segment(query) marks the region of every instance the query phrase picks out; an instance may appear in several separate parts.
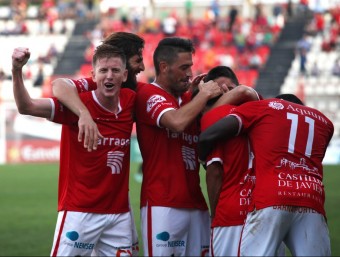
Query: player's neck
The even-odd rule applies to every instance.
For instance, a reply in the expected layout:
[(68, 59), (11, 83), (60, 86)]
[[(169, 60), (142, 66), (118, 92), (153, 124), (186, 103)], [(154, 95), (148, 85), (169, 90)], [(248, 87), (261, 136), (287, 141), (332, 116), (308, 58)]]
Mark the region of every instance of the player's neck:
[(156, 84), (169, 94), (176, 98), (180, 97), (172, 91), (168, 85), (168, 83), (159, 78), (156, 78), (154, 82)]

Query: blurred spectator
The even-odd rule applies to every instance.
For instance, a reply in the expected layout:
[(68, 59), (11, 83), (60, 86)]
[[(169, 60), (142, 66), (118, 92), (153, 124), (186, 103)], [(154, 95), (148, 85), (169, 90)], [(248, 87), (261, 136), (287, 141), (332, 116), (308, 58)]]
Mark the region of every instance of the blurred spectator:
[(120, 7), (118, 11), (120, 18), (121, 22), (125, 25), (123, 26), (127, 26), (129, 22), (129, 8), (125, 5), (124, 5)]
[(34, 87), (41, 87), (43, 84), (44, 78), (43, 65), (41, 62), (39, 65), (38, 72), (37, 76), (33, 84)]
[(278, 20), (278, 18), (279, 20), (282, 15), (282, 7), (280, 3), (275, 3), (277, 4), (274, 4), (272, 11), (273, 17), (275, 21), (276, 24)]
[(47, 52), (46, 57), (45, 57), (47, 62), (50, 63), (54, 62), (57, 59), (58, 55), (59, 54), (55, 44), (53, 43), (52, 43), (49, 48)]
[(84, 0), (76, 0), (75, 11), (76, 13), (75, 14), (78, 19), (83, 19), (87, 18), (88, 11), (87, 9), (87, 5), (82, 1)]
[(240, 54), (244, 52), (245, 51), (246, 43), (246, 37), (241, 33), (236, 33), (236, 35), (234, 37), (234, 42), (236, 46), (238, 51)]
[(318, 77), (320, 75), (320, 71), (317, 61), (314, 61), (313, 65), (312, 66), (310, 71), (310, 75), (314, 77)]
[(220, 8), (219, 1), (217, 0), (212, 0), (211, 5), (211, 9), (214, 15), (214, 20), (213, 24), (215, 25), (218, 24), (220, 16)]
[(325, 24), (324, 17), (323, 13), (315, 13), (314, 18), (316, 33), (320, 35), (323, 35)]
[(299, 56), (300, 60), (300, 72), (302, 75), (306, 74), (307, 52), (308, 53), (311, 47), (311, 43), (310, 43), (306, 34), (304, 34), (302, 38), (297, 42), (296, 50), (296, 54)]
[(193, 1), (191, 0), (186, 0), (184, 5), (185, 7), (186, 18), (187, 22), (190, 22), (192, 18), (192, 17)]
[(133, 32), (137, 33), (141, 32), (140, 31), (141, 24), (143, 20), (143, 16), (144, 16), (142, 7), (134, 7), (131, 12), (131, 16), (133, 27)]
[(38, 58), (38, 62), (41, 64), (50, 64), (54, 62), (58, 56), (58, 51), (55, 45), (52, 43), (49, 48), (46, 54), (47, 55), (40, 55)]
[(236, 20), (237, 19), (238, 11), (236, 7), (237, 6), (232, 6), (229, 13), (229, 22), (228, 31), (231, 32), (232, 32), (233, 27)]
[(1, 67), (0, 69), (0, 81), (2, 81), (6, 79), (7, 79), (7, 77), (5, 73)]
[(300, 12), (306, 14), (309, 9), (309, 0), (300, 0), (299, 3), (298, 7)]
[(338, 57), (335, 61), (333, 66), (332, 69), (332, 74), (336, 76), (340, 77), (340, 58)]
[(286, 13), (288, 18), (294, 17), (293, 16), (293, 5), (292, 0), (288, 0), (286, 8)]
[(27, 0), (11, 0), (11, 18), (14, 20), (20, 19), (18, 20), (24, 19), (26, 18), (27, 6)]
[(259, 54), (255, 51), (251, 51), (249, 55), (249, 59), (248, 64), (249, 62), (249, 68), (251, 69), (255, 69), (257, 70), (261, 68), (262, 66), (262, 60)]
[(177, 19), (173, 16), (175, 15), (170, 14), (168, 15), (163, 20), (162, 25), (162, 29), (164, 36), (169, 37), (174, 36), (176, 33), (178, 24)]
[(235, 65), (233, 56), (227, 53), (223, 53), (225, 54), (221, 54), (217, 57), (219, 57), (219, 61), (221, 66), (226, 66), (232, 68), (233, 70)]

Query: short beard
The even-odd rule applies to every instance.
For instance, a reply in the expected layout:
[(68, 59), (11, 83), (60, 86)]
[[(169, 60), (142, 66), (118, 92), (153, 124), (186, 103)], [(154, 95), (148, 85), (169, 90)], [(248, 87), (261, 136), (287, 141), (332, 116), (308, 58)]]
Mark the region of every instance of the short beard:
[(127, 79), (126, 81), (122, 83), (122, 88), (127, 88), (131, 89), (135, 91), (137, 86), (136, 76), (129, 73), (128, 74)]

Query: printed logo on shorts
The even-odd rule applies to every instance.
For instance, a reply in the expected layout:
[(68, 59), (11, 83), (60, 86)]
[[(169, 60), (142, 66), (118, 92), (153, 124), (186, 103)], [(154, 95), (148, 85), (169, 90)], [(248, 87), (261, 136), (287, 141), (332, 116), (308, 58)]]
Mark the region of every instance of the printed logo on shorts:
[(120, 151), (109, 151), (107, 155), (107, 166), (111, 168), (112, 175), (113, 174), (120, 174), (123, 164), (124, 153)]
[(170, 235), (169, 233), (165, 231), (166, 232), (162, 232), (156, 235), (156, 238), (159, 240), (164, 241), (168, 241), (170, 239)]
[(177, 240), (169, 241), (170, 237), (170, 234), (168, 232), (164, 231), (156, 235), (156, 237), (157, 239), (168, 243), (162, 243), (156, 244), (156, 247), (185, 247), (185, 241), (181, 240)]
[(284, 109), (284, 107), (282, 103), (276, 101), (273, 101), (269, 102), (269, 107), (274, 108), (272, 109), (280, 110)]
[(154, 95), (150, 97), (147, 102), (147, 112), (150, 112), (153, 107), (157, 104), (163, 102), (167, 101), (166, 100), (163, 96), (159, 95)]
[(66, 233), (66, 237), (72, 241), (76, 241), (79, 237), (79, 234), (75, 231), (70, 231)]

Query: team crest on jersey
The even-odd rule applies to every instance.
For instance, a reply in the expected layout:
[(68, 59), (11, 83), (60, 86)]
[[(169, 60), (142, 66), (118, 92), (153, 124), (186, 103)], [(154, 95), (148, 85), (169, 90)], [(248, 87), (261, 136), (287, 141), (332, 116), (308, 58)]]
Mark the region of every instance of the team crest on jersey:
[(269, 107), (274, 108), (272, 109), (280, 110), (284, 109), (284, 107), (282, 103), (274, 101), (272, 101), (269, 103)]
[(163, 96), (159, 95), (154, 95), (150, 97), (147, 102), (147, 112), (150, 112), (153, 107), (158, 103), (166, 101), (166, 100)]

